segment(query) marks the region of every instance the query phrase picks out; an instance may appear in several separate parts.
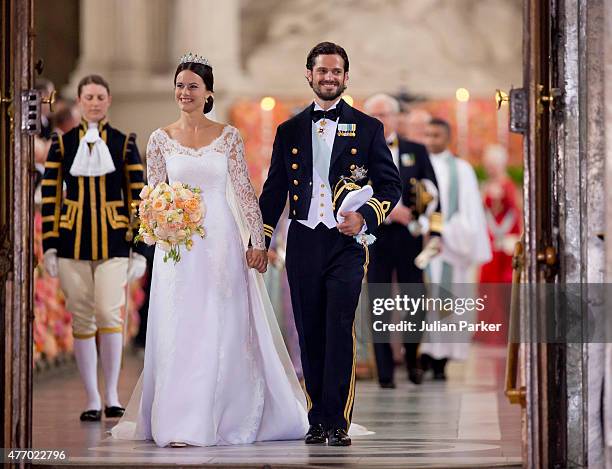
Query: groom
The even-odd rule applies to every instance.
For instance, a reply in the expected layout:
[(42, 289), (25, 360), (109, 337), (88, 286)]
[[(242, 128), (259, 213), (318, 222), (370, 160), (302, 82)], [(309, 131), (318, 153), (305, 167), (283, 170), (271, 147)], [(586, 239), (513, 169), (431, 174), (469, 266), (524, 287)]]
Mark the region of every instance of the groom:
[[(305, 438), (307, 444), (326, 443), (333, 446), (347, 446), (352, 444), (348, 434), (352, 414), (355, 391), (355, 338), (354, 323), (366, 259), (365, 248), (353, 237), (358, 234), (374, 232), (400, 198), (401, 187), (398, 172), (386, 143), (381, 122), (353, 108), (340, 98), (348, 81), (349, 62), (345, 49), (333, 43), (323, 42), (311, 49), (306, 62), (306, 77), (314, 93), (314, 101), (308, 108), (279, 126), (275, 138), (269, 172), (260, 200), (267, 248), (289, 194), (289, 216), (292, 220), (287, 237), (286, 265), (294, 314), (299, 337), (309, 415), (310, 428)], [(370, 180), (374, 190), (373, 196), (356, 211), (339, 213), (345, 219), (341, 224), (336, 222), (335, 198), (341, 177), (350, 177), (361, 187)]]

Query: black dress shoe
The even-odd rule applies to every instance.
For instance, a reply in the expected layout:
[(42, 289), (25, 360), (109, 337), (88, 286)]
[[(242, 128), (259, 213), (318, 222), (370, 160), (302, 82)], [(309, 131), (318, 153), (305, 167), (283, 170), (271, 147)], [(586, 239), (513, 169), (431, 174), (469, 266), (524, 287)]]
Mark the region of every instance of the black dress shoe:
[(447, 379), (447, 377), (444, 371), (439, 371), (441, 372), (435, 372), (433, 376), (433, 379), (437, 381), (446, 381)]
[(417, 385), (421, 384), (423, 380), (423, 372), (421, 369), (417, 368), (413, 368), (409, 370), (408, 375), (408, 379), (413, 383)]
[(432, 367), (432, 363), (433, 359), (430, 355), (426, 354), (421, 354), (420, 358), (421, 368), (423, 372), (425, 372), (429, 371)]
[(116, 406), (108, 406), (110, 407), (105, 407), (104, 411), (106, 419), (107, 418), (119, 418), (123, 416), (126, 410), (122, 407)]
[(328, 446), (351, 446), (351, 439), (343, 428), (336, 428), (328, 431)]
[(396, 387), (395, 383), (392, 381), (385, 381), (379, 383), (381, 388), (386, 389), (395, 389)]
[(311, 425), (306, 435), (304, 440), (306, 444), (322, 444), (326, 442), (327, 436), (325, 430), (321, 424), (315, 424)]
[(95, 410), (91, 409), (83, 412), (80, 416), (80, 421), (89, 422), (93, 422), (100, 421), (101, 419), (101, 411), (99, 410)]
[(442, 359), (432, 361), (432, 368), (434, 373), (433, 380), (444, 381), (448, 378), (446, 378), (445, 370), (447, 362), (446, 358)]

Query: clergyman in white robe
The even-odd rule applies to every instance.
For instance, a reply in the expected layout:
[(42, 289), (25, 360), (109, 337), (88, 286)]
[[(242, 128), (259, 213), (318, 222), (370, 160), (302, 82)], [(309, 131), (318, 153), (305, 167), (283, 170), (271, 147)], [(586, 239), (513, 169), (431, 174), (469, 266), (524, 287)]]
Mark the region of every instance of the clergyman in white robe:
[[(474, 283), (478, 266), (489, 261), (492, 256), (484, 210), (475, 172), (469, 163), (453, 155), (448, 149), (443, 152), (430, 155), (438, 184), (443, 219), (442, 242), (441, 252), (432, 259), (426, 270), (428, 283), (446, 286)], [(450, 341), (448, 333), (426, 332), (420, 350), (421, 354), (426, 354), (437, 360), (445, 358), (453, 360), (465, 360), (468, 356), (470, 335), (454, 335)], [(475, 314), (467, 313), (461, 316), (453, 314), (440, 316), (437, 312), (428, 312), (430, 322), (439, 319), (456, 322), (463, 320), (474, 322)], [(458, 286), (456, 291), (465, 293), (469, 291), (473, 293), (477, 291), (475, 283), (471, 289), (464, 285)]]

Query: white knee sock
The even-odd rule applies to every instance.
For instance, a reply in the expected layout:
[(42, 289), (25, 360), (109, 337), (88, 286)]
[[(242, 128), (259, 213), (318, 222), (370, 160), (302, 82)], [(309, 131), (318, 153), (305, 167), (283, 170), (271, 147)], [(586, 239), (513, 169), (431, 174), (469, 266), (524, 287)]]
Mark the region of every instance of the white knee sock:
[(100, 358), (104, 376), (105, 384), (105, 397), (107, 406), (120, 406), (117, 389), (121, 363), (123, 340), (122, 333), (103, 333), (99, 335), (100, 347)]
[(101, 410), (101, 401), (97, 381), (97, 354), (95, 341), (95, 337), (84, 339), (74, 339), (74, 353), (80, 375), (86, 390), (87, 398), (86, 410)]

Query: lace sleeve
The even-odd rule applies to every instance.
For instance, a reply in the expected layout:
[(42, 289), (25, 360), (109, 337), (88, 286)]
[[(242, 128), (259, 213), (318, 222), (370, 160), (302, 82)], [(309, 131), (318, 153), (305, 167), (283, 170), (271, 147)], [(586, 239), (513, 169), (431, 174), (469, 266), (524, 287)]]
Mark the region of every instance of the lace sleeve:
[(238, 131), (234, 129), (233, 134), (230, 139), (228, 168), (230, 176), (238, 202), (249, 227), (253, 247), (257, 249), (265, 249), (265, 245), (263, 225), (263, 221), (256, 194), (250, 180), (246, 163), (244, 156), (244, 147), (242, 139)]
[(152, 133), (148, 142), (146, 152), (147, 176), (147, 182), (149, 185), (154, 186), (161, 182), (165, 182), (167, 177), (165, 162), (163, 154), (161, 150), (161, 142), (159, 141), (160, 135), (159, 136), (159, 130)]

